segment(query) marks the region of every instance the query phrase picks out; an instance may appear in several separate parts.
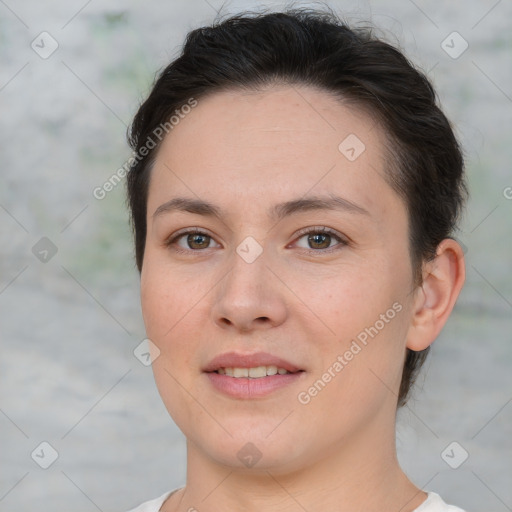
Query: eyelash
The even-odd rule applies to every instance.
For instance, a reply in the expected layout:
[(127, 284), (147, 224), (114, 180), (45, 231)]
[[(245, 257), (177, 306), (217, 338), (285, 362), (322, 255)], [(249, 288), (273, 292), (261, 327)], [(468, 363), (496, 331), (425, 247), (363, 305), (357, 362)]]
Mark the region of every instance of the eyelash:
[[(310, 227), (300, 230), (296, 235), (296, 239), (299, 239), (308, 234), (327, 234), (334, 238), (338, 243), (332, 247), (324, 249), (308, 249), (300, 248), (303, 250), (310, 253), (330, 253), (335, 250), (339, 250), (343, 247), (349, 244), (349, 241), (337, 232), (329, 228), (324, 226), (320, 227)], [(183, 249), (177, 246), (177, 242), (186, 235), (195, 234), (205, 235), (213, 239), (213, 237), (208, 233), (197, 228), (188, 228), (181, 231), (166, 240), (165, 246), (170, 248), (172, 246), (172, 250), (178, 253), (187, 254), (195, 252), (202, 252), (208, 249)]]

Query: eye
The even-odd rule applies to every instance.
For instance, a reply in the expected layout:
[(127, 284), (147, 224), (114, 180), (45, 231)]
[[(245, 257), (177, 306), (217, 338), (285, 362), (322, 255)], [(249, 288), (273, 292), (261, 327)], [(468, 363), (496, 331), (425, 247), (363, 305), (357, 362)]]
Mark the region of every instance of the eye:
[[(340, 249), (349, 243), (342, 235), (331, 229), (326, 227), (317, 227), (313, 228), (307, 228), (299, 232), (298, 246), (311, 252), (329, 252)], [(186, 253), (197, 252), (211, 248), (211, 242), (216, 243), (211, 235), (196, 228), (189, 228), (174, 235), (165, 242), (165, 245), (180, 253)], [(218, 243), (215, 247), (221, 247)], [(300, 240), (304, 240), (301, 245)]]
[[(325, 227), (315, 228), (308, 228), (298, 233), (300, 237), (298, 240), (305, 240), (304, 245), (299, 245), (299, 247), (316, 252), (322, 251), (323, 252), (329, 252), (332, 250), (339, 249), (348, 244), (348, 241), (340, 235), (340, 234), (329, 228)], [(339, 242), (333, 245), (330, 244), (335, 241)]]
[(164, 244), (168, 247), (172, 247), (173, 250), (183, 253), (190, 252), (198, 252), (198, 251), (210, 248), (210, 243), (215, 240), (208, 234), (195, 228), (189, 228), (188, 230), (182, 231), (168, 239)]

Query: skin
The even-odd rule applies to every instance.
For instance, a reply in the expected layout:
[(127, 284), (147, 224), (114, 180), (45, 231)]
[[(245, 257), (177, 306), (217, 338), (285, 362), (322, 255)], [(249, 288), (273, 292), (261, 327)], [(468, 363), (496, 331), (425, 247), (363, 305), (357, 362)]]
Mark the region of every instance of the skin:
[[(384, 179), (386, 134), (368, 115), (316, 88), (281, 85), (254, 92), (236, 90), (214, 94), (202, 100), (163, 140), (152, 171), (147, 210), (148, 231), (141, 280), (142, 309), (147, 334), (160, 352), (152, 364), (157, 385), (168, 412), (187, 438), (187, 485), (166, 500), (161, 511), (215, 510), (273, 511), (380, 510), (413, 511), (426, 499), (426, 494), (409, 481), (397, 462), (395, 440), (396, 404), (406, 347), (420, 351), (432, 343), (448, 318), (464, 280), (464, 264), (462, 248), (450, 238), (440, 243), (436, 260), (423, 266), (423, 285), (415, 288), (409, 252), (407, 214), (404, 203)], [(305, 370), (298, 382), (260, 399), (231, 399), (215, 390), (201, 369), (214, 357), (229, 350), (249, 354), (263, 350), (288, 360)], [(320, 378), (363, 330), (375, 324), (397, 302), (403, 307), (306, 406), (296, 398)], [(279, 202), (334, 193), (365, 209), (367, 213), (325, 209), (294, 213), (276, 222), (267, 215), (269, 208)], [(222, 210), (219, 217), (173, 210), (153, 216), (158, 207), (176, 196), (209, 201)], [(365, 143), (366, 150), (354, 161), (349, 161), (337, 147), (351, 133)], [(235, 250), (248, 235), (256, 239), (263, 251), (253, 263), (247, 263)], [(263, 454), (255, 466), (247, 468), (236, 455), (250, 441)], [(165, 243), (179, 231), (190, 226), (212, 238), (182, 236), (173, 246)], [(335, 230), (342, 240), (317, 235), (322, 226)], [(297, 233), (306, 227), (317, 238)]]

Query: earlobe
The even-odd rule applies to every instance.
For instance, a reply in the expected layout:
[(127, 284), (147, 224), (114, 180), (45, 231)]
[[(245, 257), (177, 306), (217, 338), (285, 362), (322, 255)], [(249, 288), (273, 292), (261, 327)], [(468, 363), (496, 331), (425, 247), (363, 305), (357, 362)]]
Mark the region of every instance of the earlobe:
[(465, 270), (464, 255), (461, 247), (454, 239), (445, 239), (438, 246), (435, 259), (424, 264), (422, 285), (416, 291), (412, 312), (411, 325), (409, 329), (406, 347), (415, 351), (424, 350), (436, 339), (452, 311), (465, 279)]

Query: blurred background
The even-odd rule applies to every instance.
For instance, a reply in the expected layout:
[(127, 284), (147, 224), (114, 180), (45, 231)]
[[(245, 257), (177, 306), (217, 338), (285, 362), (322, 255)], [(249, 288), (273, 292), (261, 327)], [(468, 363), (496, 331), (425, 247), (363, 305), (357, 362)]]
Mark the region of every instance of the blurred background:
[[(185, 440), (160, 401), (141, 343), (145, 336), (139, 304), (139, 278), (134, 264), (123, 181), (98, 200), (94, 194), (131, 156), (125, 140), (126, 129), (141, 100), (147, 95), (156, 73), (177, 55), (187, 31), (213, 21), (223, 0), (124, 1), (104, 0), (0, 0), (0, 177), (0, 460), (0, 510), (123, 511), (185, 483)], [(436, 342), (409, 405), (398, 414), (397, 442), (401, 464), (418, 487), (440, 493), (445, 500), (472, 511), (501, 512), (512, 509), (512, 269), (512, 2), (497, 0), (454, 0), (447, 2), (421, 0), (329, 1), (350, 22), (372, 21), (434, 81), (443, 108), (456, 127), (466, 155), (471, 198), (459, 235), (467, 254), (467, 281), (451, 319)], [(244, 9), (281, 8), (283, 2), (226, 1), (221, 13), (228, 14)]]

